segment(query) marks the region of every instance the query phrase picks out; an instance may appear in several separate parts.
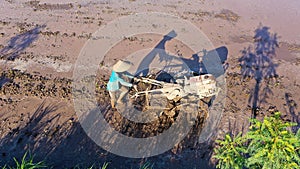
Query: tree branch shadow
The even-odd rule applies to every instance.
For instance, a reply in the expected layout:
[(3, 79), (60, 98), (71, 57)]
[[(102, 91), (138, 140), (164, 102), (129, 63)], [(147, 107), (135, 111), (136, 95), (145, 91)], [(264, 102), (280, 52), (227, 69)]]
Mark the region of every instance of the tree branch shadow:
[(296, 122), (297, 124), (297, 126), (292, 127), (293, 132), (295, 132), (295, 134), (300, 127), (299, 111), (297, 114), (297, 104), (292, 98), (292, 94), (288, 93), (285, 93), (285, 98), (286, 104), (288, 107), (288, 112), (291, 116), (291, 118), (292, 122)]
[(8, 133), (0, 139), (0, 167), (6, 165), (11, 166), (15, 166), (14, 158), (20, 161), (25, 153), (29, 151), (34, 157), (34, 161), (45, 161), (47, 166), (55, 168), (72, 168), (76, 166), (81, 167), (89, 167), (95, 164), (102, 164), (110, 159), (114, 155), (110, 155), (108, 158), (104, 158), (108, 153), (95, 144), (85, 133), (82, 128), (80, 123), (75, 121), (75, 119), (63, 119), (60, 110), (63, 105), (57, 104), (46, 104), (46, 101), (43, 101), (29, 118)]
[[(44, 132), (43, 130), (58, 117), (57, 115), (52, 117), (46, 121), (44, 121), (45, 116), (51, 116), (53, 112), (55, 112), (58, 108), (58, 106), (54, 105), (50, 105), (46, 106), (45, 101), (41, 104), (40, 104), (33, 114), (25, 124), (25, 125), (18, 126), (18, 127), (10, 131), (6, 136), (2, 138), (0, 142), (2, 154), (3, 158), (7, 159), (12, 160), (13, 157), (22, 157), (26, 150), (34, 150), (35, 145), (34, 140), (39, 137), (40, 137), (40, 134)], [(31, 146), (28, 145), (31, 144)]]
[[(269, 31), (270, 27), (262, 26), (261, 23), (255, 31), (254, 40), (254, 47), (250, 46), (241, 51), (242, 55), (238, 60), (240, 64), (241, 68), (241, 74), (243, 79), (250, 78), (255, 79), (255, 86), (252, 93), (251, 93), (248, 101), (252, 106), (252, 112), (251, 117), (255, 119), (257, 115), (257, 111), (261, 104), (265, 102), (268, 97), (272, 92), (268, 84), (269, 80), (278, 76), (276, 70), (277, 65), (271, 60), (276, 54), (276, 48), (279, 48), (277, 34), (271, 34)], [(262, 83), (266, 84), (262, 92), (260, 92), (261, 86), (262, 88)]]
[(11, 38), (6, 46), (0, 52), (1, 59), (10, 60), (14, 60), (18, 57), (21, 52), (27, 48), (36, 40), (37, 40), (39, 34), (41, 30), (42, 29), (46, 27), (46, 25), (40, 25), (42, 26), (37, 26), (34, 28), (25, 32), (15, 36)]

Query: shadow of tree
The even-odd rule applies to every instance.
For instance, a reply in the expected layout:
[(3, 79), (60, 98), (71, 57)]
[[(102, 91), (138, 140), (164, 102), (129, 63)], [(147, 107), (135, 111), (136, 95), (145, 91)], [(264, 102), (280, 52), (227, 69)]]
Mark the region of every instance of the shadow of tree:
[(277, 76), (276, 69), (277, 65), (273, 63), (272, 59), (276, 54), (276, 48), (278, 48), (277, 34), (271, 34), (269, 31), (270, 27), (262, 26), (261, 23), (255, 31), (254, 40), (254, 48), (250, 46), (241, 51), (242, 55), (239, 59), (239, 61), (241, 68), (241, 72), (243, 79), (248, 78), (254, 78), (256, 82), (254, 89), (249, 98), (248, 102), (252, 104), (252, 118), (256, 117), (258, 108), (261, 103), (265, 102), (268, 97), (272, 92), (268, 85), (265, 85), (260, 95), (261, 82), (265, 82), (267, 84), (270, 79)]
[(38, 26), (21, 34), (15, 36), (10, 39), (6, 47), (3, 48), (0, 52), (1, 59), (9, 60), (13, 60), (17, 58), (21, 52), (31, 45), (35, 40), (37, 40), (40, 30), (46, 27), (46, 25), (41, 25), (43, 26)]
[[(60, 105), (47, 105), (44, 101), (35, 111), (33, 114), (25, 124), (14, 129), (0, 140), (0, 166), (8, 165), (10, 166), (14, 166), (13, 156), (18, 160), (20, 160), (26, 151), (30, 151), (34, 156), (34, 161), (45, 161), (46, 165), (52, 168), (86, 168), (92, 166), (100, 168), (101, 165), (105, 162), (109, 162), (108, 168), (118, 168), (122, 169), (133, 168), (137, 168), (142, 165), (147, 161), (154, 165), (155, 168), (185, 168), (191, 166), (198, 168), (212, 168), (209, 164), (210, 153), (213, 147), (208, 145), (197, 145), (203, 149), (203, 151), (190, 147), (188, 153), (175, 155), (171, 150), (157, 156), (146, 158), (129, 158), (115, 155), (102, 149), (88, 136), (81, 126), (81, 124), (73, 119), (66, 120), (62, 123), (58, 122), (61, 115), (59, 111)], [(98, 125), (99, 121), (96, 116), (102, 115), (100, 112), (92, 111), (87, 114), (83, 120), (88, 123), (92, 120), (91, 129)], [(103, 133), (103, 131), (95, 130), (93, 134), (98, 134), (103, 139), (107, 139)], [(115, 146), (127, 146), (111, 140), (107, 140)], [(186, 157), (182, 159), (178, 157), (182, 156), (181, 155)]]
[[(11, 130), (6, 136), (1, 139), (0, 143), (1, 147), (0, 150), (2, 153), (2, 158), (4, 162), (8, 159), (10, 160), (14, 157), (21, 158), (21, 156), (25, 153), (25, 149), (33, 149), (30, 147), (35, 147), (35, 139), (41, 137), (40, 133), (44, 133), (44, 131), (51, 122), (57, 118), (57, 116), (55, 116), (51, 118), (46, 121), (43, 121), (45, 117), (49, 115), (58, 109), (58, 107), (54, 105), (45, 106), (45, 102), (43, 102), (36, 110), (26, 123)], [(55, 123), (52, 124), (55, 125)]]
[(286, 104), (288, 108), (288, 112), (291, 116), (292, 119), (290, 120), (293, 122), (295, 122), (299, 125), (292, 127), (294, 128), (292, 128), (295, 133), (297, 132), (300, 127), (300, 123), (299, 115), (300, 113), (298, 112), (297, 114), (297, 104), (294, 99), (293, 101), (292, 94), (290, 93), (285, 93), (285, 98)]
[(8, 165), (10, 166), (14, 166), (14, 162), (13, 158), (20, 160), (27, 151), (34, 155), (34, 161), (45, 161), (47, 166), (55, 168), (72, 168), (77, 166), (86, 168), (91, 166), (94, 164), (102, 164), (106, 161), (112, 161), (112, 159), (103, 157), (108, 154), (92, 141), (85, 133), (81, 127), (80, 123), (75, 121), (73, 118), (68, 120), (68, 119), (61, 122), (61, 112), (59, 112), (61, 105), (46, 104), (46, 100), (40, 104), (31, 117), (22, 124), (11, 130), (7, 135), (2, 137), (0, 141), (0, 166)]

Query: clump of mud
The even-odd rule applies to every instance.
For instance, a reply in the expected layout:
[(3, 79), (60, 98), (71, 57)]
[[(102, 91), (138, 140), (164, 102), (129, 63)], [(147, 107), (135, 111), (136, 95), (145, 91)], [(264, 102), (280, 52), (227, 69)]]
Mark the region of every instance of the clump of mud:
[(53, 4), (45, 3), (41, 4), (40, 1), (39, 1), (33, 0), (35, 1), (29, 1), (25, 3), (27, 5), (33, 8), (34, 8), (35, 12), (37, 10), (67, 10), (73, 8), (73, 4), (69, 3), (70, 4)]
[[(41, 98), (48, 97), (58, 97), (68, 99), (70, 99), (71, 93), (71, 80), (66, 78), (56, 78), (52, 79), (38, 74), (32, 74), (20, 71), (21, 70), (8, 70), (1, 73), (0, 79), (1, 83), (0, 92), (0, 96), (32, 96)], [(7, 101), (9, 99), (4, 99), (0, 98), (2, 100)]]
[(223, 9), (221, 12), (215, 15), (216, 18), (220, 18), (228, 21), (237, 22), (239, 20), (240, 16), (232, 11), (227, 9)]

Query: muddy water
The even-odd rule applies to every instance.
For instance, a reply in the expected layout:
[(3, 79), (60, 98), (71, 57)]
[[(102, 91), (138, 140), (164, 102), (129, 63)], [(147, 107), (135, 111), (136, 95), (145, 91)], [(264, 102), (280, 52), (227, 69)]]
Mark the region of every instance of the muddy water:
[[(226, 9), (230, 9), (234, 11), (240, 15), (245, 25), (249, 26), (249, 28), (256, 27), (259, 22), (270, 27), (273, 31), (278, 33), (284, 41), (290, 41), (296, 43), (300, 43), (300, 30), (299, 32), (300, 24), (299, 20), (300, 16), (300, 1), (296, 0), (277, 1), (269, 0), (259, 1), (261, 0), (247, 0), (241, 1), (230, 0), (226, 1), (221, 1), (215, 4), (222, 7)], [(254, 25), (250, 25), (254, 23)]]

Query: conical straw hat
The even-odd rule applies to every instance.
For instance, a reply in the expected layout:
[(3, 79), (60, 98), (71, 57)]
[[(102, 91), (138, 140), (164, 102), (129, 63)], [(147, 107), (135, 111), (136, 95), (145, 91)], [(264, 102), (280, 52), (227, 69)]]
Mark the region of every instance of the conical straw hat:
[(124, 61), (120, 60), (112, 67), (113, 71), (118, 72), (123, 72), (128, 70), (132, 65), (133, 64), (128, 61)]

